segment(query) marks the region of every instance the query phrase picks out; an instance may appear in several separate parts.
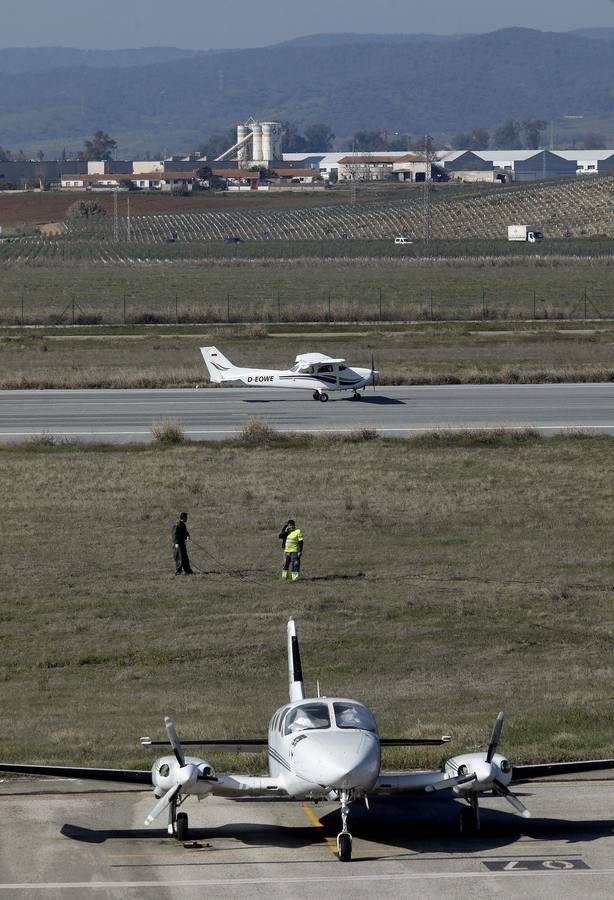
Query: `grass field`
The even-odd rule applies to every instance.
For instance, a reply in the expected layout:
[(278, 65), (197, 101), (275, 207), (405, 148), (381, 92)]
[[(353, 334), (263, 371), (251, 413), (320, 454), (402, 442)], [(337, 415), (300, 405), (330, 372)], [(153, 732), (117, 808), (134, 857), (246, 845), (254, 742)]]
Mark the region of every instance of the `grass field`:
[(252, 261), (248, 260), (128, 266), (107, 265), (49, 267), (32, 265), (3, 268), (0, 285), (0, 324), (31, 324), (84, 323), (210, 322), (379, 321), (557, 318), (614, 317), (613, 270), (611, 258), (587, 260), (559, 259), (472, 260), (321, 260), (317, 259)]
[(237, 365), (288, 368), (297, 354), (314, 350), (347, 359), (351, 364), (369, 366), (373, 355), (380, 374), (378, 384), (496, 383), (575, 381), (609, 381), (614, 379), (614, 322), (564, 323), (536, 322), (515, 327), (480, 323), (461, 324), (419, 323), (409, 326), (308, 327), (274, 326), (215, 326), (208, 329), (176, 326), (118, 328), (6, 329), (0, 333), (0, 389), (68, 387), (191, 387), (209, 382), (198, 347), (215, 344)]
[[(612, 755), (614, 737), (609, 711), (612, 685), (614, 472), (611, 438), (569, 437), (546, 440), (522, 433), (515, 437), (435, 436), (409, 441), (297, 441), (245, 448), (232, 444), (103, 449), (36, 444), (0, 449), (2, 520), (2, 707), (0, 713), (0, 756), (6, 760), (148, 766), (154, 755), (137, 747), (139, 734), (162, 735), (164, 713), (171, 713), (183, 737), (263, 735), (269, 713), (286, 699), (285, 621), (292, 614), (298, 622), (309, 691), (319, 676), (323, 692), (356, 695), (374, 708), (383, 735), (454, 735), (454, 752), (485, 745), (498, 709), (508, 713), (502, 749), (518, 761)], [(304, 581), (298, 585), (281, 584), (277, 531), (289, 514), (305, 529)], [(174, 579), (169, 536), (173, 518), (183, 507), (189, 511), (193, 559), (200, 571), (193, 579)], [(438, 762), (440, 751), (386, 756), (385, 764)], [(247, 758), (222, 762), (257, 768), (264, 760)]]

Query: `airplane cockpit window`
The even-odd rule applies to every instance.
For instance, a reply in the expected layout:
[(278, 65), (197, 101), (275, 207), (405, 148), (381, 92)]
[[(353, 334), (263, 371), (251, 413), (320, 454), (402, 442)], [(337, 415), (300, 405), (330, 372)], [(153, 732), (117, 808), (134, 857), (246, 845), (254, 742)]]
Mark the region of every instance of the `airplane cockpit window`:
[(300, 706), (290, 710), (285, 720), (284, 731), (286, 735), (297, 731), (309, 729), (324, 729), (329, 728), (331, 723), (328, 706), (323, 703), (313, 703)]
[(333, 370), (333, 366), (329, 364), (319, 365), (318, 371), (321, 373), (331, 373)]
[(343, 371), (347, 369), (347, 367), (345, 365), (341, 364), (339, 366), (339, 371)]
[(340, 728), (354, 728), (367, 730), (372, 732), (376, 732), (376, 724), (371, 714), (367, 708), (357, 703), (345, 702), (337, 702), (333, 703), (336, 725)]

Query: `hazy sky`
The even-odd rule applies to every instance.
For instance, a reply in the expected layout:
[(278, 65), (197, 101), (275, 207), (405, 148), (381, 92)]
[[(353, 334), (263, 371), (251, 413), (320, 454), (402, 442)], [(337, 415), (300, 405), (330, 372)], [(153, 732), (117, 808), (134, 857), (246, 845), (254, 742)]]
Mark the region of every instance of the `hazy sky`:
[(441, 0), (437, 3), (412, 2), (408, 0), (379, 0), (374, 5), (358, 0), (243, 0), (234, 0), (229, 6), (219, 0), (109, 0), (23, 0), (19, 2), (6, 2), (0, 39), (0, 46), (67, 46), (105, 49), (161, 45), (200, 49), (261, 46), (301, 35), (341, 31), (382, 33), (403, 32), (456, 33), (485, 32), (508, 26), (522, 26), (555, 31), (563, 31), (581, 27), (614, 26), (614, 0), (585, 0), (581, 3), (564, 0), (519, 0), (505, 5), (487, 0)]

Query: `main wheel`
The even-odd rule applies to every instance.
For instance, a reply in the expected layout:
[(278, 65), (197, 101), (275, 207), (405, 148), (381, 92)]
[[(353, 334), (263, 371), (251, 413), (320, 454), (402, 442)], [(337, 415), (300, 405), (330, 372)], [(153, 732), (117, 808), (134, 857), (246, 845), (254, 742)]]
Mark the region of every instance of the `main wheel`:
[(184, 812), (177, 813), (176, 828), (176, 837), (178, 841), (183, 842), (187, 841), (189, 832), (188, 829), (188, 815)]
[(358, 394), (360, 393), (355, 392), (353, 395), (352, 399), (355, 401), (359, 401), (362, 400), (362, 395)]
[(319, 396), (319, 400), (322, 402), (327, 402), (329, 398), (327, 393), (323, 392), (321, 392)]
[(313, 399), (317, 401), (320, 399), (320, 395), (318, 391), (314, 391), (313, 394)]
[(352, 852), (352, 839), (350, 833), (339, 833), (338, 840), (338, 853), (340, 861), (350, 861)]

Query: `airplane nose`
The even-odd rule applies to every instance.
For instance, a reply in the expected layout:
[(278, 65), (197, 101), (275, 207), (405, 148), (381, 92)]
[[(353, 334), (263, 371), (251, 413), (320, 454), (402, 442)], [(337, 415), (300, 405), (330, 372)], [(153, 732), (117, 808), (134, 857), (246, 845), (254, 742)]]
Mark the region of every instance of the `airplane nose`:
[(317, 784), (328, 790), (358, 788), (368, 791), (373, 787), (379, 774), (380, 764), (379, 742), (375, 736), (369, 732), (359, 731), (344, 733), (337, 731), (330, 731), (326, 733), (305, 735), (294, 747), (293, 761), (295, 773), (302, 779), (312, 784)]

